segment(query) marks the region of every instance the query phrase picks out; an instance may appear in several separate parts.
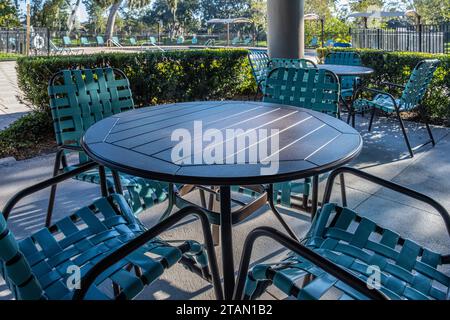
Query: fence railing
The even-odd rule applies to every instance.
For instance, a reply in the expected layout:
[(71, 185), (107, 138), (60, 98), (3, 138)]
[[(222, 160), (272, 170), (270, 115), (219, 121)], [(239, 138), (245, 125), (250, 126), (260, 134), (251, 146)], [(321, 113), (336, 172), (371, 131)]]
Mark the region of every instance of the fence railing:
[(450, 53), (450, 23), (439, 25), (419, 25), (415, 27), (406, 28), (384, 29), (353, 29), (350, 31), (354, 47), (361, 48), (381, 49), (388, 51), (411, 51), (431, 53)]
[[(212, 34), (206, 33), (188, 34), (183, 36), (183, 42), (176, 37), (171, 37), (165, 33), (158, 34), (153, 32), (135, 34), (131, 33), (119, 33), (114, 34), (122, 46), (139, 46), (150, 42), (150, 37), (154, 38), (159, 45), (196, 46), (266, 46), (266, 35), (256, 36), (252, 34), (247, 34), (231, 32), (228, 39), (228, 33), (216, 33)], [(32, 28), (30, 35), (30, 55), (46, 55), (54, 52), (58, 52), (58, 48), (66, 47), (105, 46), (106, 40), (103, 34), (99, 34), (74, 32), (69, 33), (65, 31), (56, 31), (45, 28)], [(21, 28), (19, 29), (5, 29), (0, 28), (0, 52), (26, 54), (26, 30)], [(104, 43), (99, 45), (97, 41), (97, 36), (103, 36)], [(70, 43), (62, 39), (68, 35)]]
[[(26, 54), (26, 29), (0, 29), (0, 52), (22, 54)], [(49, 54), (51, 49), (50, 44), (50, 35), (47, 28), (33, 28), (30, 33), (30, 48), (29, 55), (40, 55)]]

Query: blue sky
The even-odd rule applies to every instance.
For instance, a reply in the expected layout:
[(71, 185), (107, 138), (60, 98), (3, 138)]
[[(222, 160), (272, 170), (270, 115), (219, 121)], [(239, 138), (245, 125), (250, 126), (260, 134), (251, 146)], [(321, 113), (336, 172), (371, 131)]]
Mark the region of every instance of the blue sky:
[[(77, 13), (79, 18), (79, 21), (83, 22), (88, 20), (88, 16), (86, 10), (86, 9), (83, 3), (82, 2)], [(25, 13), (26, 11), (26, 0), (19, 0), (20, 6), (21, 11)], [(34, 0), (30, 0), (31, 2)]]

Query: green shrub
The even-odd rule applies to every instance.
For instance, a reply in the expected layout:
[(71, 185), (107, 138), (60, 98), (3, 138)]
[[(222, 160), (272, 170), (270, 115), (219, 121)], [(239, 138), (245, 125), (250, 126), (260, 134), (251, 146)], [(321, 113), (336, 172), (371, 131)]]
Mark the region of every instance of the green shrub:
[(13, 156), (18, 159), (28, 158), (28, 156), (37, 154), (42, 151), (53, 147), (55, 143), (51, 142), (54, 140), (54, 135), (52, 127), (52, 120), (47, 112), (34, 111), (17, 120), (8, 127), (0, 132), (0, 158), (9, 156)]
[(255, 86), (247, 60), (247, 51), (240, 49), (230, 50), (226, 49), (216, 50), (183, 50), (167, 52), (113, 53), (102, 53), (90, 55), (74, 56), (59, 56), (24, 58), (20, 58), (17, 63), (18, 83), (28, 101), (40, 110), (49, 111), (49, 99), (47, 93), (48, 82), (53, 74), (62, 69), (73, 68), (90, 68), (110, 66), (122, 69), (130, 80), (131, 88), (136, 106), (141, 106), (184, 101), (222, 99), (226, 99), (255, 90)]
[[(380, 87), (382, 82), (389, 82), (403, 84), (407, 82), (412, 71), (418, 62), (424, 59), (438, 59), (442, 62), (435, 74), (426, 96), (423, 101), (423, 104), (427, 109), (434, 122), (439, 122), (448, 125), (450, 122), (450, 55), (421, 53), (413, 52), (388, 52), (379, 50), (367, 49), (356, 49), (356, 50), (361, 56), (363, 64), (372, 68), (376, 71), (371, 75), (370, 80), (373, 86)], [(336, 51), (355, 50), (355, 49), (331, 48), (317, 48), (318, 57), (322, 60), (329, 51)], [(400, 92), (395, 93), (400, 95)]]
[(21, 55), (13, 53), (0, 53), (0, 61), (11, 61), (15, 60), (21, 56)]

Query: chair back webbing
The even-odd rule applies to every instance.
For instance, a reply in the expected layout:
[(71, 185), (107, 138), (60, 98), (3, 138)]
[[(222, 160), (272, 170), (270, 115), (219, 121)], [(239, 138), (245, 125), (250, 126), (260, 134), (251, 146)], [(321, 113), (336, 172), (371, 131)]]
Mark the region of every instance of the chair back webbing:
[[(63, 70), (54, 75), (49, 84), (48, 91), (50, 98), (50, 105), (53, 119), (56, 138), (58, 145), (72, 145), (79, 146), (81, 137), (90, 126), (98, 121), (115, 114), (128, 110), (133, 109), (134, 105), (130, 88), (129, 81), (122, 71), (108, 67), (104, 68), (77, 70)], [(85, 161), (85, 155), (80, 161)]]
[(326, 55), (325, 60), (325, 64), (346, 65), (357, 66), (361, 66), (362, 64), (361, 58), (359, 54), (357, 52), (351, 51), (346, 51), (344, 52), (331, 52)]
[(339, 93), (340, 89), (339, 80), (335, 74), (327, 70), (321, 70), (313, 68), (278, 68), (271, 71), (266, 81), (266, 89), (263, 101), (265, 102), (276, 103), (306, 108), (312, 110), (329, 114), (335, 116), (338, 114)]
[(7, 224), (2, 214), (0, 212), (0, 274), (4, 279), (9, 288), (12, 292), (14, 296), (20, 299), (31, 300), (43, 299), (43, 291), (38, 281), (33, 273), (29, 264), (19, 248), (19, 245), (11, 231), (8, 229)]
[(253, 75), (255, 79), (258, 84), (266, 78), (267, 74), (267, 70), (268, 64), (270, 60), (267, 51), (261, 50), (250, 50), (250, 52), (248, 56)]
[(433, 77), (436, 70), (440, 64), (440, 61), (436, 59), (430, 59), (428, 60), (423, 60), (419, 62), (412, 72), (408, 82), (401, 96), (400, 101), (402, 109), (407, 110), (413, 109), (419, 105), (424, 97), (427, 90), (431, 82)]
[(306, 59), (297, 59), (277, 58), (272, 58), (269, 63), (268, 65), (270, 69), (274, 69), (282, 67), (289, 68), (315, 68), (316, 64), (310, 60)]
[[(362, 66), (361, 56), (357, 53), (352, 51), (346, 52), (330, 52), (325, 58), (325, 64), (347, 65), (356, 66)], [(357, 77), (351, 76), (340, 76), (341, 84), (341, 89), (353, 89), (354, 83)]]

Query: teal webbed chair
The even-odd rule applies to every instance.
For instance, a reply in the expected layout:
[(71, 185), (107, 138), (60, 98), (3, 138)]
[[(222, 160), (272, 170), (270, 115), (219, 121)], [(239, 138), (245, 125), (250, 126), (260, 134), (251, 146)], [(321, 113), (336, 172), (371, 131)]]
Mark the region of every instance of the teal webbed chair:
[(317, 65), (312, 61), (308, 59), (298, 59), (278, 58), (271, 58), (268, 64), (268, 69), (270, 70), (282, 67), (287, 68), (317, 68)]
[(266, 50), (249, 50), (248, 58), (252, 71), (254, 77), (257, 84), (257, 88), (258, 92), (264, 93), (265, 87), (264, 81), (265, 81), (267, 76), (268, 66), (270, 59)]
[[(344, 167), (338, 169), (330, 174), (325, 191), (323, 206), (316, 216), (306, 237), (299, 243), (275, 229), (267, 227), (259, 228), (251, 232), (246, 240), (241, 262), (235, 295), (237, 299), (254, 299), (261, 295), (269, 285), (273, 285), (289, 296), (301, 300), (334, 299), (332, 300), (371, 299), (450, 300), (450, 276), (442, 270), (447, 269), (450, 262), (450, 255), (439, 253), (424, 247), (348, 208), (329, 202), (335, 178), (342, 174), (350, 174), (372, 183), (399, 193), (431, 206), (437, 211), (444, 221), (447, 233), (450, 237), (450, 217), (448, 212), (437, 202), (423, 194), (352, 168)], [(268, 264), (258, 264), (248, 271), (253, 244), (259, 237), (269, 237), (291, 251), (286, 259)]]
[(117, 46), (122, 46), (122, 44), (120, 42), (119, 38), (117, 36), (113, 36), (111, 39), (114, 45), (115, 44)]
[[(72, 70), (63, 70), (55, 74), (49, 82), (48, 93), (50, 97), (50, 105), (54, 124), (54, 128), (58, 149), (53, 173), (56, 177), (57, 173), (70, 171), (89, 160), (87, 156), (80, 147), (80, 140), (87, 129), (93, 124), (109, 116), (122, 112), (134, 109), (134, 104), (128, 79), (121, 70), (110, 68), (100, 68), (96, 69)], [(108, 192), (119, 192), (123, 188), (127, 191), (125, 195), (134, 212), (138, 213), (143, 210), (163, 201), (167, 198), (167, 191), (165, 186), (158, 182), (115, 172), (100, 166), (100, 170), (92, 170), (76, 175), (74, 179), (101, 185), (102, 195), (106, 196)], [(51, 189), (46, 226), (50, 225), (57, 185), (53, 185)], [(70, 163), (67, 155), (77, 153), (76, 163)]]
[(73, 44), (71, 38), (68, 36), (64, 36), (63, 38), (63, 42), (64, 46), (68, 53), (81, 54), (84, 52), (84, 49), (80, 48), (73, 48)]
[[(79, 209), (47, 228), (42, 229), (19, 241), (9, 229), (6, 221), (15, 205), (25, 197), (66, 179), (85, 170), (90, 170), (95, 167), (95, 163), (89, 162), (73, 171), (67, 172), (21, 191), (8, 202), (0, 216), (0, 273), (15, 298), (19, 300), (57, 300), (86, 299), (91, 300), (122, 299), (133, 299), (147, 286), (154, 282), (168, 269), (179, 262), (192, 272), (213, 283), (217, 298), (222, 299), (221, 285), (207, 215), (201, 210), (194, 207), (186, 207), (152, 228), (148, 229), (137, 220), (128, 204), (122, 195), (114, 194), (98, 199), (90, 205)], [(204, 235), (204, 245), (194, 241), (167, 242), (157, 237), (191, 214), (200, 218)]]
[(129, 40), (130, 45), (132, 46), (136, 46), (137, 44), (136, 38), (132, 37), (130, 37)]
[(417, 149), (425, 145), (431, 143), (434, 147), (435, 141), (429, 126), (428, 119), (425, 108), (421, 108), (421, 103), (431, 82), (435, 72), (441, 62), (436, 59), (432, 60), (424, 60), (418, 63), (412, 72), (408, 82), (405, 86), (391, 83), (382, 83), (391, 88), (398, 88), (403, 89), (402, 95), (397, 99), (389, 93), (377, 89), (369, 88), (362, 88), (356, 95), (357, 98), (360, 93), (367, 92), (374, 94), (372, 99), (357, 99), (353, 102), (353, 112), (361, 112), (371, 110), (371, 116), (369, 124), (369, 131), (371, 131), (374, 118), (377, 111), (381, 111), (388, 114), (393, 114), (397, 117), (409, 152), (412, 158), (414, 153), (408, 138), (400, 112), (405, 111), (409, 111), (415, 109), (419, 109), (426, 126), (430, 140), (414, 148)]
[(97, 47), (98, 46), (104, 46), (105, 44), (105, 42), (103, 36), (96, 36)]
[[(265, 82), (266, 88), (264, 92), (263, 102), (275, 103), (305, 108), (324, 113), (337, 117), (339, 113), (339, 93), (340, 87), (338, 78), (335, 74), (327, 70), (321, 70), (314, 68), (288, 68), (282, 67), (272, 70), (269, 74)], [(301, 180), (274, 184), (274, 194), (276, 202), (288, 207), (292, 206), (291, 200), (301, 194), (302, 196), (302, 207), (307, 210), (309, 196), (311, 192), (311, 178)], [(315, 213), (314, 206), (311, 213)], [(317, 183), (318, 177), (314, 177)]]
[(80, 41), (81, 45), (86, 46), (91, 46), (91, 42), (89, 41), (87, 37), (80, 37)]
[[(356, 66), (362, 66), (362, 61), (360, 55), (356, 52), (331, 52), (326, 55), (324, 63), (327, 64), (345, 65)], [(353, 97), (355, 85), (360, 81), (360, 77), (346, 76), (340, 77), (341, 85), (341, 97), (344, 99), (349, 99)]]

